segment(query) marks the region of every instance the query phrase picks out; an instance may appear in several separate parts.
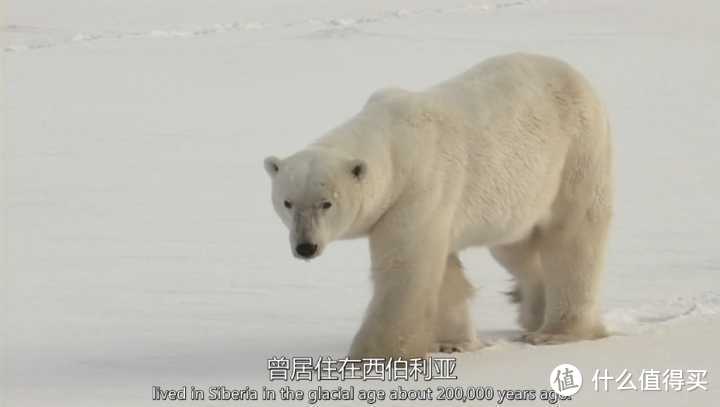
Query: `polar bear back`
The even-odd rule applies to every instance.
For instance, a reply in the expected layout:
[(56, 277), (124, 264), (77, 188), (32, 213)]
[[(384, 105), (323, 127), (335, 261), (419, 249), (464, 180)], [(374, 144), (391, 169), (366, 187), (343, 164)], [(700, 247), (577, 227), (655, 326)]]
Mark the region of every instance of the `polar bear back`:
[(495, 245), (518, 240), (535, 228), (553, 221), (569, 202), (582, 205), (585, 193), (583, 180), (591, 180), (594, 186), (604, 177), (610, 179), (610, 150), (607, 123), (603, 107), (587, 81), (566, 63), (547, 57), (523, 54), (513, 54), (489, 59), (457, 76), (421, 92), (387, 89), (375, 93), (358, 115), (329, 133), (314, 145), (368, 161), (370, 190), (363, 227), (370, 226), (392, 208), (401, 208), (408, 218), (441, 217), (450, 219), (452, 245), (455, 250), (478, 245)]
[(464, 73), (430, 89), (427, 93), (443, 111), (456, 116), (465, 126), (457, 131), (461, 134), (453, 150), (465, 152), (456, 156), (466, 178), (462, 186), (454, 223), (454, 232), (457, 246), (499, 244), (516, 240), (536, 226), (552, 221), (553, 213), (565, 208), (553, 208), (564, 194), (577, 195), (578, 191), (571, 190), (574, 178), (610, 177), (610, 148), (606, 114), (597, 96), (585, 78), (566, 63), (552, 58), (521, 53), (489, 59)]

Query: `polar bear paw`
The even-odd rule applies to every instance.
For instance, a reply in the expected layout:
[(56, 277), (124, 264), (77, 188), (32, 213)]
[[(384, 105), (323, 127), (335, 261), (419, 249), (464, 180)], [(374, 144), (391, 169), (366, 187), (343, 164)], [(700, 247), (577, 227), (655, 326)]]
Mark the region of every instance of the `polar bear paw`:
[(537, 332), (524, 333), (518, 340), (533, 345), (553, 345), (566, 343), (584, 339), (575, 335), (563, 334), (556, 334)]
[(608, 334), (602, 326), (597, 327), (597, 328), (583, 332), (577, 333), (551, 333), (539, 331), (524, 333), (519, 339), (519, 341), (535, 345), (555, 345), (584, 340), (590, 340), (599, 339), (608, 336)]
[(474, 351), (479, 349), (485, 346), (485, 343), (479, 340), (474, 341), (458, 342), (436, 342), (434, 352), (439, 353), (458, 353)]

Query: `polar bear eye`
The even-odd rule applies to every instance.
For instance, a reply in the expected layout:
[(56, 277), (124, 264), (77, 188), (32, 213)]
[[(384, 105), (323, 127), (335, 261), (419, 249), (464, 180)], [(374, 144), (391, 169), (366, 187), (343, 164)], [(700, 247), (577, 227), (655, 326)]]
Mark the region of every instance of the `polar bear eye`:
[(286, 200), (284, 201), (284, 205), (287, 209), (291, 209), (293, 205), (292, 204), (290, 201)]
[(328, 209), (332, 207), (332, 203), (328, 201), (326, 201), (322, 203), (322, 208), (327, 210)]

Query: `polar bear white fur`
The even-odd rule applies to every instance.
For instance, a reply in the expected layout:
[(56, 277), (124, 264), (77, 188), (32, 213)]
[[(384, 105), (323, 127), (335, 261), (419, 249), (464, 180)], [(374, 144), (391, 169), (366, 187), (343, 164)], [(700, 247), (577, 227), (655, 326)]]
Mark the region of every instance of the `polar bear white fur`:
[(276, 211), (290, 231), (291, 249), (296, 256), (306, 259), (319, 255), (331, 240), (369, 236), (374, 294), (363, 323), (350, 349), (353, 357), (418, 357), (435, 350), (464, 350), (477, 344), (468, 306), (473, 291), (462, 270), (457, 252), (472, 246), (488, 246), (496, 259), (518, 280), (516, 296), (521, 301), (519, 322), (527, 332), (522, 339), (535, 344), (564, 342), (605, 336), (598, 308), (598, 289), (612, 209), (611, 144), (605, 110), (587, 81), (566, 63), (548, 57), (520, 54), (491, 58), (458, 76), (419, 93), (391, 88), (374, 93), (360, 113), (301, 151), (283, 160), (269, 156), (264, 164), (272, 179), (272, 200)]

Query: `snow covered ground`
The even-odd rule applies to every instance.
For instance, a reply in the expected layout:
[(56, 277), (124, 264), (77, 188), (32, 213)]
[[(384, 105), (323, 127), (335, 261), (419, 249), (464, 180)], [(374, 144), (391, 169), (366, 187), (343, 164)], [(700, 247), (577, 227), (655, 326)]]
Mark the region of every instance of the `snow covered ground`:
[[(458, 73), (488, 56), (516, 51), (544, 53), (570, 61), (590, 78), (609, 106), (615, 135), (618, 181), (617, 208), (603, 295), (607, 323), (617, 334), (604, 340), (538, 348), (516, 342), (515, 310), (500, 293), (508, 289), (508, 277), (483, 250), (467, 251), (462, 257), (478, 290), (474, 309), (479, 331), (492, 345), (477, 352), (458, 355), (457, 384), (493, 386), (497, 389), (548, 389), (550, 369), (561, 363), (575, 363), (584, 374), (584, 388), (565, 405), (598, 406), (621, 405), (716, 406), (720, 385), (720, 284), (718, 156), (720, 119), (720, 5), (714, 1), (430, 0), (350, 1), (116, 0), (6, 0), (3, 34), (2, 88), (7, 257), (0, 283), (4, 313), (1, 403), (8, 406), (154, 406), (192, 403), (151, 401), (151, 386), (279, 387), (291, 383), (268, 382), (267, 357), (344, 355), (370, 296), (366, 242), (338, 242), (311, 264), (292, 259), (284, 229), (271, 210), (263, 157), (289, 154), (356, 112), (373, 90), (389, 85), (420, 89)], [(616, 376), (628, 368), (635, 382), (642, 369), (707, 369), (708, 391), (653, 392), (621, 391), (595, 392), (591, 378), (597, 368)], [(345, 382), (344, 386), (391, 387), (395, 384)], [(456, 382), (418, 383), (418, 388)], [(317, 382), (293, 387), (335, 386)]]

